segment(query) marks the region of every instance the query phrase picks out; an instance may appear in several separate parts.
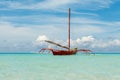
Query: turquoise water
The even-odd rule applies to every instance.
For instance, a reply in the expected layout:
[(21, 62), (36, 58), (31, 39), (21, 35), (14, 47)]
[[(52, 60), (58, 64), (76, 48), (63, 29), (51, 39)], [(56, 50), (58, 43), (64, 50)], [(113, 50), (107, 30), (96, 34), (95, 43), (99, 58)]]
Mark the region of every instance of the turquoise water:
[(63, 56), (56, 56), (45, 54), (38, 54), (34, 53), (36, 54), (0, 54), (0, 80), (120, 80), (120, 54), (104, 54), (90, 55), (91, 56), (85, 55), (81, 55)]

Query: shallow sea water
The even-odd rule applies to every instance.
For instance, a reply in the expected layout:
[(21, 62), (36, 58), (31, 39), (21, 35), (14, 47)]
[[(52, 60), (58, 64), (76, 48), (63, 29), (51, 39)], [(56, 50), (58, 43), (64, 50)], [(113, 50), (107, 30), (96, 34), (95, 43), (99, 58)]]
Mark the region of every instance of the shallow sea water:
[(81, 55), (63, 56), (55, 56), (48, 54), (39, 54), (33, 53), (35, 54), (0, 54), (0, 80), (120, 80), (120, 54), (96, 54), (95, 56), (93, 55)]

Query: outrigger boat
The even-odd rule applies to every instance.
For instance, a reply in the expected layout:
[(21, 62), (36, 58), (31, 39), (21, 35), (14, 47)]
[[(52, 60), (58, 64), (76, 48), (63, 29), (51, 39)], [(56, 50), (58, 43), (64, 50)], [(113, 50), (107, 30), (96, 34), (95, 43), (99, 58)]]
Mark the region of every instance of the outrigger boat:
[(52, 41), (46, 40), (45, 41), (45, 42), (56, 45), (57, 46), (67, 49), (65, 50), (58, 50), (51, 48), (43, 48), (38, 52), (41, 52), (46, 50), (50, 50), (53, 54), (54, 55), (74, 55), (79, 51), (87, 53), (87, 54), (93, 52), (91, 50), (87, 49), (80, 49), (78, 50), (77, 48), (71, 49), (70, 46), (70, 14), (71, 16), (70, 11), (71, 13), (70, 7), (69, 9), (68, 13), (69, 11), (68, 16), (69, 16), (68, 19), (68, 48), (67, 46), (63, 46), (59, 44)]

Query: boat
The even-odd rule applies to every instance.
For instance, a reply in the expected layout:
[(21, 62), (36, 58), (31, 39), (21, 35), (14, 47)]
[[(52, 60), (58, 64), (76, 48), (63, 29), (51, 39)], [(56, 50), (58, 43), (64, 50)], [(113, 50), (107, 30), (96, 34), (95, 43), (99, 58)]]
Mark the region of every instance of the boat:
[(91, 50), (87, 49), (80, 49), (78, 50), (77, 48), (71, 49), (70, 46), (70, 21), (71, 11), (69, 7), (68, 14), (68, 46), (64, 46), (60, 44), (53, 42), (54, 41), (45, 40), (45, 42), (56, 45), (57, 46), (67, 49), (65, 50), (61, 50), (50, 48), (43, 48), (38, 52), (42, 52), (43, 51), (44, 52), (46, 50), (50, 50), (53, 54), (54, 55), (74, 55), (79, 51), (81, 51), (87, 53), (93, 52)]

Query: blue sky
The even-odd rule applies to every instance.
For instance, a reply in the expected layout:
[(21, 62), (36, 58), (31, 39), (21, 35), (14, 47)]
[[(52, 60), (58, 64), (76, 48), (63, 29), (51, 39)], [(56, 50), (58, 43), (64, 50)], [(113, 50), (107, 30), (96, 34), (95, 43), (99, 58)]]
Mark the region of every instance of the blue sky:
[(120, 9), (120, 1), (118, 0), (23, 0), (25, 1), (17, 0), (0, 0), (0, 52), (37, 52), (40, 48), (45, 47), (56, 47), (52, 45), (46, 43), (41, 39), (48, 39), (59, 43), (63, 45), (67, 45), (67, 36), (68, 12), (68, 8), (71, 8), (71, 48), (77, 47), (80, 48), (88, 48), (94, 51), (104, 51), (108, 52), (111, 51), (116, 52), (120, 51), (120, 22), (120, 15), (119, 17), (120, 12), (119, 7)]

